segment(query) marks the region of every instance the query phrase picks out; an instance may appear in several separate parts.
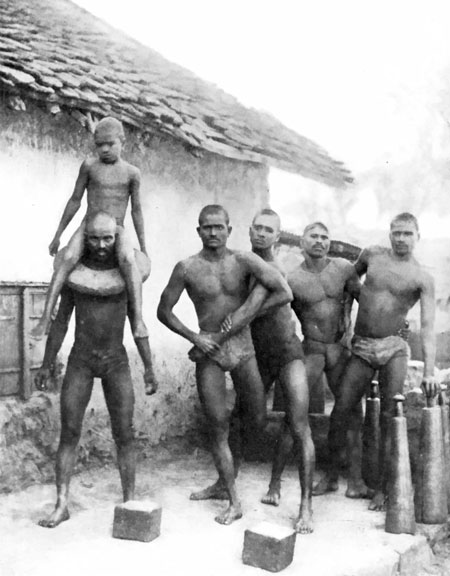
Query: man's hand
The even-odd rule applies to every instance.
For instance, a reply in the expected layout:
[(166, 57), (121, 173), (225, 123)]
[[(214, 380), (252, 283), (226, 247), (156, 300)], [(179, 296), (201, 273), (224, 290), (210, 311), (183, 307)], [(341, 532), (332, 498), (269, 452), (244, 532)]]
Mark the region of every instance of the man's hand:
[(150, 367), (145, 370), (143, 378), (144, 378), (145, 390), (145, 394), (147, 395), (151, 395), (155, 393), (157, 391), (158, 387), (158, 383), (156, 379), (153, 371), (153, 367)]
[(408, 342), (411, 332), (410, 328), (409, 327), (409, 322), (410, 321), (406, 320), (404, 321), (404, 325), (403, 327), (399, 329), (398, 334), (401, 338), (407, 342)]
[(231, 329), (233, 324), (232, 321), (231, 314), (228, 314), (222, 322), (220, 326), (220, 329), (222, 333), (228, 333)]
[(41, 367), (36, 374), (34, 379), (34, 383), (37, 390), (44, 391), (46, 391), (48, 388), (47, 384), (50, 377), (50, 368), (42, 367)]
[(435, 376), (423, 376), (421, 384), (422, 390), (423, 388), (424, 393), (427, 398), (434, 398), (440, 391), (440, 385), (436, 380)]
[(202, 352), (207, 355), (212, 354), (220, 349), (220, 346), (216, 340), (211, 334), (196, 334), (192, 340), (192, 343)]
[(60, 242), (59, 238), (55, 237), (52, 241), (49, 246), (49, 253), (51, 256), (55, 256), (58, 251), (60, 243)]

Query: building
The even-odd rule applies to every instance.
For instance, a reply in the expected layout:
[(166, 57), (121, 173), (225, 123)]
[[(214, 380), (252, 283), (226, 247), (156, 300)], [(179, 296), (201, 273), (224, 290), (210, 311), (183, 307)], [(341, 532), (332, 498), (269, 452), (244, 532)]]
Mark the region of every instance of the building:
[[(268, 172), (271, 165), (341, 189), (352, 179), (348, 170), (314, 143), (287, 128), (271, 116), (242, 106), (235, 98), (119, 32), (67, 0), (1, 0), (0, 9), (0, 160), (2, 168), (4, 226), (0, 232), (3, 246), (12, 245), (0, 255), (2, 281), (49, 281), (52, 265), (47, 249), (73, 185), (82, 159), (90, 153), (92, 128), (97, 120), (111, 114), (124, 122), (127, 138), (123, 157), (141, 168), (143, 208), (153, 270), (144, 290), (144, 314), (149, 325), (156, 370), (161, 383), (159, 395), (146, 399), (136, 376), (137, 397), (136, 426), (140, 435), (152, 444), (163, 438), (184, 434), (192, 424), (195, 411), (193, 369), (186, 356), (188, 345), (156, 322), (155, 310), (160, 293), (175, 263), (200, 248), (194, 228), (200, 207), (209, 203), (223, 203), (229, 210), (234, 227), (231, 246), (246, 246), (248, 225), (254, 212), (269, 202)], [(0, 489), (9, 489), (13, 480), (18, 485), (48, 477), (49, 465), (57, 439), (57, 401), (54, 396), (34, 393), (25, 404), (10, 394), (0, 400), (0, 426), (8, 431), (0, 439), (0, 454), (5, 465), (0, 474)], [(90, 453), (107, 453), (110, 442), (99, 448), (107, 419), (101, 398), (94, 395), (80, 449), (88, 461)], [(26, 329), (13, 336), (22, 350), (19, 361), (28, 360)], [(185, 299), (180, 304), (180, 316), (194, 323), (193, 309)], [(36, 298), (29, 315), (39, 316), (42, 299)], [(82, 210), (63, 238), (64, 242), (82, 219)], [(27, 447), (31, 470), (24, 470), (23, 449)], [(7, 300), (3, 297), (4, 316), (9, 318)], [(2, 339), (10, 333), (3, 321)], [(141, 367), (136, 359), (134, 368), (137, 374)]]

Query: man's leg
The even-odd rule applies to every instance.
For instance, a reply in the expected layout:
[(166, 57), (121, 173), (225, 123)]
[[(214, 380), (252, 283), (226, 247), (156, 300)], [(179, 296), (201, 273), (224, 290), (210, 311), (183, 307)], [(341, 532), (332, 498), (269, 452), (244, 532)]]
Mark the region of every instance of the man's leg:
[[(285, 421), (279, 435), (275, 449), (274, 461), (273, 461), (271, 478), (267, 494), (261, 500), (263, 503), (278, 506), (281, 494), (281, 477), (294, 444), (289, 424)], [(320, 354), (312, 354), (305, 357), (306, 378), (309, 390), (321, 379), (325, 362), (324, 356)]]
[(197, 363), (196, 370), (197, 387), (201, 403), (204, 410), (211, 436), (211, 442), (212, 452), (220, 480), (226, 488), (230, 504), (227, 510), (215, 518), (219, 524), (229, 524), (242, 516), (241, 505), (236, 492), (233, 460), (228, 441), (229, 429), (229, 411), (226, 405), (226, 395), (225, 374), (219, 366), (210, 360), (206, 360)]
[[(363, 421), (363, 411), (362, 402), (360, 402), (352, 409), (347, 434), (346, 456), (345, 458), (348, 468), (348, 484), (346, 496), (350, 498), (359, 498), (368, 496), (369, 490), (362, 478), (361, 464), (362, 460), (362, 450), (361, 429)], [(345, 369), (351, 355), (350, 351), (339, 344), (328, 345), (326, 369), (325, 369), (330, 389), (335, 397), (338, 395), (341, 382)]]
[(47, 292), (43, 315), (36, 326), (30, 332), (30, 337), (36, 340), (42, 339), (48, 332), (50, 327), (52, 314), (61, 291), (68, 277), (81, 258), (83, 252), (84, 242), (85, 223), (84, 220), (70, 240), (67, 246), (63, 251), (60, 257), (56, 256), (57, 261), (55, 269)]
[(133, 425), (134, 393), (129, 364), (125, 362), (110, 372), (107, 377), (101, 379), (105, 398), (111, 421), (112, 433), (116, 444), (118, 464), (122, 487), (124, 502), (134, 499), (136, 462), (135, 443)]
[(148, 332), (142, 316), (142, 279), (136, 262), (134, 250), (123, 228), (118, 226), (117, 242), (116, 244), (117, 256), (120, 268), (125, 280), (130, 301), (132, 313), (132, 330), (134, 338), (148, 337)]
[(348, 427), (352, 412), (360, 401), (365, 391), (367, 385), (370, 381), (374, 373), (374, 369), (367, 363), (356, 356), (352, 356), (347, 366), (340, 386), (337, 394), (335, 404), (332, 412), (330, 416), (330, 424), (328, 437), (329, 457), (329, 467), (325, 475), (313, 489), (313, 495), (321, 495), (328, 492), (337, 490), (338, 486), (340, 456), (341, 452), (345, 447)]
[(369, 510), (384, 510), (386, 501), (388, 476), (389, 472), (391, 432), (391, 422), (395, 412), (393, 397), (403, 392), (403, 388), (407, 373), (407, 356), (399, 356), (391, 359), (380, 371), (380, 456), (379, 460), (380, 464), (379, 484), (376, 489), (375, 494), (369, 506)]
[(301, 499), (298, 519), (295, 526), (297, 533), (309, 533), (313, 531), (312, 516), (312, 486), (315, 462), (315, 451), (308, 419), (309, 393), (305, 367), (301, 360), (294, 360), (280, 369), (279, 379), (283, 387), (285, 399), (286, 415), (287, 421), (293, 438), (296, 455), (301, 491)]
[(72, 365), (69, 360), (62, 388), (60, 401), (61, 407), (61, 429), (60, 442), (56, 458), (56, 477), (57, 501), (53, 513), (47, 518), (39, 521), (39, 525), (44, 527), (53, 528), (70, 517), (68, 508), (69, 488), (72, 471), (76, 460), (76, 449), (80, 436), (84, 414), (92, 392), (93, 380), (90, 370)]

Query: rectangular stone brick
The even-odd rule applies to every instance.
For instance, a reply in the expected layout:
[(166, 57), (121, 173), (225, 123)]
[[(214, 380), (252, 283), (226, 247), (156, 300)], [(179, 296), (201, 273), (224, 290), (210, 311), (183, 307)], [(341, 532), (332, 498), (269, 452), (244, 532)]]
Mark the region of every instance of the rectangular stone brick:
[(113, 533), (113, 537), (117, 538), (149, 542), (157, 538), (160, 534), (162, 508), (157, 503), (150, 501), (129, 501), (115, 507), (114, 516)]
[(296, 533), (293, 529), (265, 522), (262, 522), (253, 528), (245, 531), (242, 557), (243, 563), (255, 567), (261, 568), (268, 571), (274, 572), (278, 572), (290, 565), (293, 559), (296, 537)]

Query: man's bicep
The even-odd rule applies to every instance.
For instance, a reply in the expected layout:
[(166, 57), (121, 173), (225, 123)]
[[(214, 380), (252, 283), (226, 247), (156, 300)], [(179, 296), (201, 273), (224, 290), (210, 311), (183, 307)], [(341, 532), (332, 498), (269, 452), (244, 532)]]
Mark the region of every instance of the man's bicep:
[(360, 277), (363, 275), (367, 272), (368, 264), (368, 259), (369, 255), (367, 249), (363, 249), (354, 265), (355, 270), (358, 277)]
[(426, 278), (423, 284), (421, 291), (420, 301), (421, 311), (421, 321), (422, 327), (430, 326), (434, 326), (435, 310), (435, 291), (434, 282), (432, 278)]
[(75, 305), (73, 293), (71, 289), (64, 287), (61, 293), (60, 301), (57, 314), (55, 319), (55, 323), (63, 325), (67, 325), (69, 322)]
[(278, 289), (282, 285), (287, 284), (282, 275), (275, 267), (269, 265), (260, 258), (255, 256), (247, 259), (247, 262), (251, 272), (263, 287), (270, 290)]
[(185, 279), (184, 268), (181, 262), (176, 265), (166, 286), (161, 295), (160, 306), (166, 309), (172, 309), (178, 301), (185, 287)]

